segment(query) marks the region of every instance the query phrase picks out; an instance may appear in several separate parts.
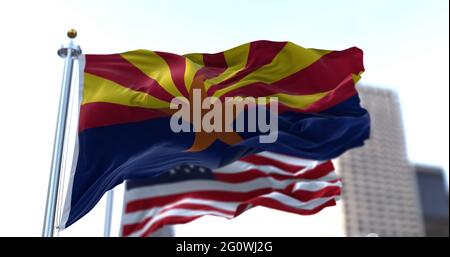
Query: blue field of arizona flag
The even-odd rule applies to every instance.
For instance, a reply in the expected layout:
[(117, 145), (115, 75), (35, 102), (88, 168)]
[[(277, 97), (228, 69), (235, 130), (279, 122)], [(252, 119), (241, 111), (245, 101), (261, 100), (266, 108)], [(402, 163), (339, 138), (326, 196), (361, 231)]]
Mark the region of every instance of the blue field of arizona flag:
[[(264, 151), (317, 161), (328, 160), (337, 157), (350, 148), (361, 146), (369, 136), (370, 120), (367, 111), (361, 107), (355, 85), (364, 69), (362, 51), (355, 47), (340, 51), (308, 49), (289, 42), (255, 41), (216, 54), (192, 54), (182, 55), (144, 50), (129, 51), (121, 54), (99, 55), (85, 55), (82, 68), (80, 117), (74, 167), (71, 173), (64, 211), (60, 227), (68, 227), (92, 209), (105, 192), (127, 179), (138, 179), (158, 176), (180, 165), (193, 165), (215, 170), (247, 156)], [(170, 108), (173, 98), (182, 96), (191, 101), (194, 89), (200, 90), (202, 97), (215, 96), (222, 102), (228, 97), (276, 97), (278, 105), (276, 113), (278, 127), (276, 141), (271, 143), (263, 143), (259, 140), (266, 132), (217, 132), (193, 131), (192, 126), (189, 132), (174, 132), (169, 124), (174, 111)], [(251, 109), (245, 109), (240, 115), (247, 117)]]

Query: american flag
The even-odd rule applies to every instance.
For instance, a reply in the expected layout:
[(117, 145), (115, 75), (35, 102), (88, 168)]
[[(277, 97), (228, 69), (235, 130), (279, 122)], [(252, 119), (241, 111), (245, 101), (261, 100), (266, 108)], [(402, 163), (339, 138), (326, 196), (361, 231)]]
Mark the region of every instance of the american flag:
[(340, 195), (341, 189), (341, 182), (335, 171), (331, 161), (316, 161), (267, 152), (263, 152), (248, 156), (221, 168), (213, 170), (203, 167), (191, 165), (183, 165), (172, 169), (156, 177), (136, 180), (127, 180), (126, 185), (124, 212), (122, 219), (122, 236), (148, 236), (168, 225), (181, 224), (189, 222), (205, 215), (212, 215), (224, 217), (230, 219), (255, 206), (262, 206), (303, 215), (315, 214), (324, 208), (335, 204)]

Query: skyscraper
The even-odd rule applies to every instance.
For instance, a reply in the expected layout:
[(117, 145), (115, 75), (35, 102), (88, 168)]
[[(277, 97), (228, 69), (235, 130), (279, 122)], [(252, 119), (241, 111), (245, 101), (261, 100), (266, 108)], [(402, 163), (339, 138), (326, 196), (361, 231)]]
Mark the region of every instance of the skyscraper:
[(415, 169), (418, 181), (423, 217), (425, 228), (425, 235), (433, 237), (439, 236), (442, 237), (449, 237), (449, 202), (448, 193), (446, 189), (442, 169), (437, 167), (422, 165), (415, 165)]
[(409, 163), (407, 157), (401, 113), (397, 95), (393, 91), (384, 89), (360, 86), (359, 90), (362, 104), (370, 113), (372, 122), (371, 137), (364, 147), (351, 150), (337, 160), (337, 167), (343, 179), (343, 200), (346, 235), (351, 236), (364, 236), (370, 234), (377, 234), (381, 236), (423, 236), (424, 232), (416, 179), (413, 167)]

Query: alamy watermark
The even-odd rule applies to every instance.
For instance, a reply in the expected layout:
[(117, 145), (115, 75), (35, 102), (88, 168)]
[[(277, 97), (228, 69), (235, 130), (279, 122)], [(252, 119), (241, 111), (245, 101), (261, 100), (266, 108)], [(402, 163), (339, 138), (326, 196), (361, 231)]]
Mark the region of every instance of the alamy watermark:
[(170, 105), (170, 109), (177, 110), (172, 116), (170, 120), (170, 126), (172, 131), (176, 133), (183, 132), (191, 132), (191, 123), (194, 132), (258, 132), (264, 134), (259, 136), (259, 143), (272, 143), (276, 141), (278, 137), (278, 97), (225, 97), (223, 102), (218, 98), (213, 96), (202, 98), (202, 93), (200, 89), (193, 89), (191, 101), (184, 97), (177, 97), (173, 98)]

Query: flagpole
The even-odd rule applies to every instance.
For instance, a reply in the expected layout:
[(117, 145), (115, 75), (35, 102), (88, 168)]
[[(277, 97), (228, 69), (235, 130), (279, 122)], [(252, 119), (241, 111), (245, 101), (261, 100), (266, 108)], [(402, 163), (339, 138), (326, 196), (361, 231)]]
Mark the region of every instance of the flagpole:
[(54, 233), (56, 208), (58, 196), (58, 190), (60, 179), (61, 168), (63, 153), (67, 117), (73, 69), (74, 60), (81, 54), (81, 48), (77, 45), (73, 44), (73, 40), (77, 35), (76, 30), (72, 29), (67, 32), (67, 36), (70, 38), (69, 44), (63, 45), (58, 51), (58, 55), (65, 60), (63, 77), (61, 89), (56, 128), (50, 174), (47, 197), (43, 230), (42, 235), (44, 237), (52, 237)]
[(112, 189), (107, 192), (107, 198), (105, 215), (104, 232), (104, 237), (110, 237), (111, 235), (111, 229), (112, 217), (113, 207), (114, 193), (113, 189)]

